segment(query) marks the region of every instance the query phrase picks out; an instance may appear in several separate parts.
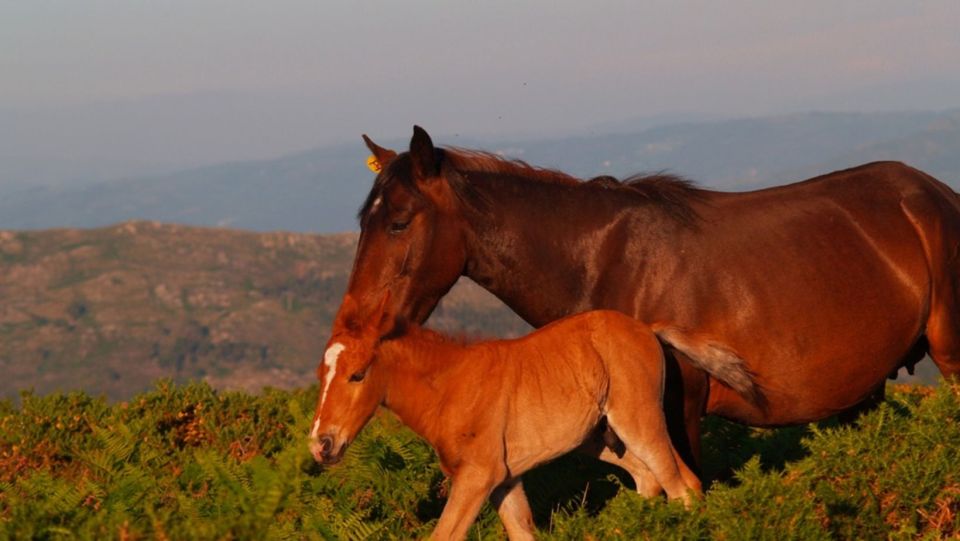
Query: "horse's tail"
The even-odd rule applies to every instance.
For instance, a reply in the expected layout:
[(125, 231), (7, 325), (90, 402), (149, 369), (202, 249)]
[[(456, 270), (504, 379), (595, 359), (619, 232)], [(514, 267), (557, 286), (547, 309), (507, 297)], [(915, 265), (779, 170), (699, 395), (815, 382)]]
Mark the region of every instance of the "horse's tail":
[(681, 330), (675, 327), (664, 327), (653, 330), (659, 339), (685, 354), (693, 364), (752, 402), (757, 403), (763, 399), (759, 388), (745, 362), (741, 357), (729, 348), (717, 342)]

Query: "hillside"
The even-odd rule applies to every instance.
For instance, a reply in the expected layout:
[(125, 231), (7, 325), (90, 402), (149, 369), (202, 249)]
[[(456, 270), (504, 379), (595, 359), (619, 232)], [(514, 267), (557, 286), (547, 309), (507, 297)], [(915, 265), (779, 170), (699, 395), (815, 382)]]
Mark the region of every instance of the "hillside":
[[(81, 389), (120, 400), (149, 387), (156, 378), (203, 379), (216, 386), (256, 390), (265, 385), (288, 388), (312, 383), (317, 359), (327, 339), (332, 318), (345, 288), (356, 243), (355, 233), (325, 236), (289, 233), (254, 233), (223, 229), (209, 229), (145, 222), (131, 222), (100, 229), (0, 233), (0, 368), (5, 376), (0, 384), (0, 397), (14, 396), (20, 389), (33, 388), (41, 394), (59, 389)], [(430, 323), (440, 328), (490, 335), (516, 335), (527, 327), (480, 287), (466, 282), (459, 284), (443, 302)]]
[[(739, 190), (789, 182), (874, 160), (897, 159), (921, 168), (956, 187), (960, 186), (960, 111), (936, 112), (868, 113), (815, 113), (678, 123), (633, 130), (624, 125), (620, 133), (519, 141), (501, 140), (475, 141), (433, 133), (437, 143), (488, 149), (541, 166), (557, 168), (581, 176), (604, 174), (624, 175), (642, 171), (670, 170), (716, 189)], [(78, 188), (36, 188), (5, 192), (0, 199), (0, 229), (38, 229), (54, 227), (98, 227), (127, 220), (151, 220), (209, 226), (226, 226), (264, 231), (275, 230), (334, 232), (356, 230), (355, 209), (369, 188), (372, 176), (363, 164), (367, 152), (356, 133), (353, 142), (272, 159), (222, 164), (170, 174), (97, 183)], [(401, 150), (407, 141), (378, 141)]]

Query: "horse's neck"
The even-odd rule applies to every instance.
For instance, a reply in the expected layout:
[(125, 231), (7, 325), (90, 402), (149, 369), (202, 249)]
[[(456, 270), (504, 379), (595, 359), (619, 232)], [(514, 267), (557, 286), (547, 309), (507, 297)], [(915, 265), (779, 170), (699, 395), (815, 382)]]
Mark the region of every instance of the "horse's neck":
[[(519, 184), (512, 189), (502, 186), (488, 186), (491, 212), (470, 217), (466, 275), (499, 298), (528, 322), (539, 326), (564, 316), (593, 308), (592, 300), (594, 290), (602, 277), (590, 271), (597, 266), (597, 253), (609, 232), (603, 232), (617, 216), (620, 207), (628, 206), (626, 202), (619, 204), (610, 195), (592, 195), (584, 190), (574, 191), (569, 186), (527, 185)], [(652, 223), (659, 218), (652, 213), (649, 219)]]
[(386, 369), (384, 376), (387, 380), (384, 405), (393, 412), (409, 427), (432, 443), (437, 439), (435, 419), (442, 405), (451, 401), (444, 382), (457, 380), (455, 372), (463, 368), (465, 347), (421, 335), (415, 335), (392, 340), (381, 345), (380, 352), (381, 361)]

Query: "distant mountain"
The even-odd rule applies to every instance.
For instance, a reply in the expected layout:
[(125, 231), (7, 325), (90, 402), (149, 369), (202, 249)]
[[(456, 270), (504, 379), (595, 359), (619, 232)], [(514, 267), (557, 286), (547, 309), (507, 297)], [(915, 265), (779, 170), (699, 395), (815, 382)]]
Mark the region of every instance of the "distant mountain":
[(747, 189), (757, 186), (800, 180), (807, 177), (784, 177), (783, 172), (814, 164), (837, 163), (840, 169), (863, 162), (848, 162), (841, 159), (863, 148), (897, 140), (899, 147), (909, 145), (913, 137), (925, 137), (929, 130), (940, 127), (956, 116), (955, 113), (879, 113), (875, 114), (813, 113), (773, 117), (738, 119), (657, 127), (634, 134), (614, 135), (533, 143), (523, 148), (525, 157), (536, 163), (544, 163), (585, 176), (603, 173), (622, 175), (643, 171), (671, 170), (708, 186), (720, 189)]
[(788, 178), (795, 177), (800, 178), (812, 176), (823, 172), (847, 167), (852, 164), (881, 160), (899, 160), (925, 171), (956, 188), (960, 186), (960, 111), (940, 115), (929, 122), (922, 130), (894, 138), (873, 143), (839, 154), (827, 161), (811, 164), (777, 176)]
[(279, 159), (231, 163), (190, 170), (170, 175), (140, 179), (120, 180), (74, 189), (33, 189), (8, 194), (0, 203), (0, 227), (11, 229), (35, 229), (53, 227), (98, 227), (121, 221), (139, 219), (198, 225), (227, 226), (258, 230), (339, 231), (354, 229), (354, 215), (360, 204), (359, 194), (369, 187), (369, 173), (364, 164), (366, 153), (358, 137), (358, 144), (294, 154)]
[[(358, 236), (352, 233), (324, 236), (287, 233), (254, 233), (143, 222), (130, 222), (102, 229), (0, 233), (0, 398), (10, 397), (26, 387), (41, 391), (80, 389), (121, 399), (150, 387), (156, 378), (205, 379), (216, 386), (254, 390), (266, 385), (284, 387), (302, 386), (314, 380), (314, 371), (345, 288)], [(516, 336), (529, 327), (491, 295), (465, 279), (446, 296), (429, 323), (436, 328), (489, 336)]]
[[(715, 189), (740, 190), (788, 182), (878, 159), (898, 159), (920, 168), (957, 187), (960, 182), (960, 111), (940, 112), (862, 113), (812, 113), (770, 117), (691, 122), (649, 128), (630, 133), (525, 141), (489, 141), (481, 143), (434, 134), (436, 143), (484, 148), (537, 165), (559, 169), (584, 177), (602, 174), (624, 175), (642, 171), (672, 170)], [(357, 143), (308, 151), (276, 159), (223, 164), (149, 178), (114, 181), (73, 189), (33, 189), (0, 194), (0, 228), (97, 227), (126, 220), (143, 219), (207, 226), (227, 226), (247, 229), (334, 232), (356, 229), (354, 214), (373, 180), (363, 163), (367, 152), (358, 139)], [(403, 142), (380, 141), (402, 149)]]

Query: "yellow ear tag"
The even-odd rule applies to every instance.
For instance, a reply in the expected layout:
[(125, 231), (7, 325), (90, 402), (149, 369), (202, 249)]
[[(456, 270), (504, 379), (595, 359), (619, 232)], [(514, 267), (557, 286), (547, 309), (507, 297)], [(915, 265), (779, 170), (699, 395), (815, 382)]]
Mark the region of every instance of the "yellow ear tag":
[(380, 163), (374, 155), (370, 155), (366, 160), (366, 164), (369, 169), (373, 172), (378, 174), (382, 168)]

